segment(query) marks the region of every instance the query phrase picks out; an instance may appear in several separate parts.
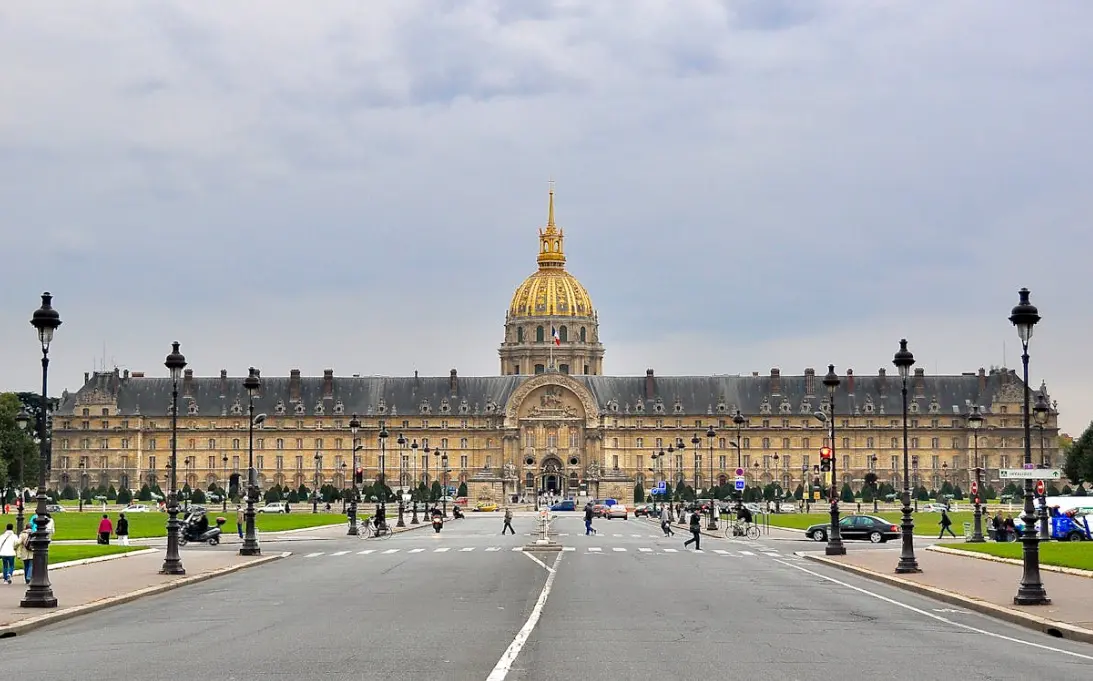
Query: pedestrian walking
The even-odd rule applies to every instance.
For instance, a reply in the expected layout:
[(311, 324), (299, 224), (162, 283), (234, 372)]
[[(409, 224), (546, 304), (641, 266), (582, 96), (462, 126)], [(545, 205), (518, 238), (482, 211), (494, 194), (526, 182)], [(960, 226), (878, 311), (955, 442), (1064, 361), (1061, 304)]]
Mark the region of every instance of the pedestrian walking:
[(19, 536), (19, 541), (16, 550), (16, 558), (22, 561), (25, 581), (28, 585), (31, 579), (33, 560), (33, 552), (30, 547), (30, 536), (34, 526), (33, 520), (26, 524)]
[(0, 535), (0, 562), (2, 562), (2, 576), (5, 583), (11, 584), (11, 578), (14, 572), (15, 568), (16, 545), (19, 537), (13, 531), (14, 525), (8, 522), (5, 532)]
[(119, 545), (126, 546), (130, 546), (129, 537), (129, 522), (124, 513), (120, 513), (119, 516), (115, 531), (118, 539)]
[(99, 524), (98, 531), (99, 536), (98, 541), (99, 544), (108, 545), (110, 542), (110, 537), (113, 532), (113, 525), (107, 514), (103, 514), (102, 519)]
[(237, 504), (236, 513), (237, 529), (238, 537), (243, 540), (244, 534), (245, 517), (242, 505)]
[(660, 518), (662, 530), (664, 533), (665, 537), (673, 536), (674, 534), (671, 526), (672, 516), (670, 508), (666, 506), (663, 506), (661, 511)]
[(997, 511), (992, 521), (992, 525), (995, 533), (995, 540), (1000, 543), (1005, 541), (1005, 530), (1003, 518), (1001, 512)]
[(701, 521), (697, 509), (691, 513), (689, 524), (689, 528), (692, 535), (692, 538), (684, 542), (684, 546), (685, 548), (694, 542), (696, 551), (700, 551)]
[(951, 528), (952, 522), (948, 515), (947, 511), (943, 508), (941, 514), (940, 524), (941, 530), (938, 538), (941, 539), (946, 531), (955, 538), (955, 534)]
[(511, 524), (513, 516), (512, 510), (506, 507), (504, 515), (504, 524), (502, 534), (504, 536), (508, 530), (514, 535), (516, 534), (514, 529)]
[(596, 534), (596, 531), (592, 528), (593, 512), (593, 506), (591, 502), (589, 502), (585, 505), (584, 516), (586, 531), (586, 536)]

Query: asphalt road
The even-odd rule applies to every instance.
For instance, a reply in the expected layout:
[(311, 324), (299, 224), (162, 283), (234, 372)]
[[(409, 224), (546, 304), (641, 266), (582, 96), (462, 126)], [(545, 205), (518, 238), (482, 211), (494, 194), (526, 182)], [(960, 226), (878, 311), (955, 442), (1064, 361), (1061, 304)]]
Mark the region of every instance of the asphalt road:
[(1014, 680), (1035, 676), (1046, 681), (1083, 678), (1093, 663), (1093, 646), (1057, 640), (793, 557), (798, 542), (704, 539), (701, 554), (683, 548), (681, 536), (663, 539), (657, 524), (643, 520), (597, 520), (598, 536), (585, 538), (579, 517), (561, 517), (555, 523), (564, 552), (533, 557), (512, 549), (530, 541), (534, 519), (518, 517), (517, 536), (500, 537), (500, 517), (472, 514), (464, 521), (449, 523), (439, 537), (426, 528), (384, 540), (331, 539), (279, 542), (275, 549), (294, 552), (288, 559), (48, 627), (3, 643), (6, 668), (73, 680), (115, 678), (120, 674), (144, 680), (191, 678), (245, 679), (316, 678), (356, 680), (401, 678), (534, 681), (663, 677), (778, 679), (909, 677)]

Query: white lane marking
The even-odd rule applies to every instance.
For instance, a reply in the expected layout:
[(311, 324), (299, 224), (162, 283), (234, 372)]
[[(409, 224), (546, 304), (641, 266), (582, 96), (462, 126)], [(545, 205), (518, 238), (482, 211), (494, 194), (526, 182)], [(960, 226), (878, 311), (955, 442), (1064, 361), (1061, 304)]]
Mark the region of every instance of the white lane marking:
[(725, 550), (721, 549), (714, 549), (714, 552), (721, 555), (729, 555), (729, 552)]
[(502, 547), (487, 547), (485, 550), (488, 552), (493, 552), (500, 551)]
[(474, 551), (476, 547), (465, 547), (460, 549), (461, 552), (469, 552)]
[(557, 567), (564, 553), (558, 552), (551, 570), (548, 574), (540, 595), (527, 620), (488, 676), (486, 681), (504, 681), (512, 666), (540, 618), (542, 610), (547, 600), (557, 573)]
[(555, 569), (547, 565), (534, 555), (530, 552), (524, 552), (523, 556), (524, 555), (540, 565), (550, 573), (553, 574)]
[(781, 557), (780, 553), (774, 552), (762, 551), (760, 552), (764, 554), (763, 555), (775, 557)]
[(670, 548), (665, 548), (664, 551), (668, 553), (674, 553), (678, 552), (678, 549)]
[(614, 546), (613, 551), (618, 552), (626, 552), (627, 550), (626, 548), (620, 547), (615, 547)]
[(314, 553), (310, 553), (303, 557), (307, 558), (311, 558), (316, 557), (324, 555), (324, 552), (316, 552)]
[(331, 556), (342, 556), (346, 555), (351, 552), (347, 551), (340, 551), (338, 552), (332, 553)]
[(416, 548), (408, 551), (408, 553), (419, 553), (425, 551), (425, 549), (423, 548)]
[(441, 548), (434, 549), (434, 553), (439, 553), (446, 552), (450, 551), (450, 547), (445, 547)]
[(512, 551), (522, 551), (522, 547), (514, 547), (513, 546)]
[(396, 553), (401, 550), (396, 548), (394, 549), (390, 549), (383, 551), (383, 554), (391, 554)]
[(374, 549), (367, 549), (369, 550), (364, 550), (357, 553), (357, 555), (368, 555), (374, 552), (376, 550)]
[(633, 538), (641, 538), (641, 535), (637, 534), (631, 534), (630, 536)]
[(652, 548), (642, 547), (640, 549), (639, 547), (639, 552), (652, 552)]
[(699, 549), (695, 549), (695, 553), (703, 553), (706, 551)]
[(599, 547), (589, 547), (588, 550), (590, 552), (601, 552), (602, 549)]
[(1093, 656), (1085, 655), (1067, 650), (1023, 640), (984, 630), (954, 621), (884, 596), (813, 571), (793, 563), (777, 559), (776, 562), (822, 579), (916, 613), (967, 631), (1002, 640), (1073, 657), (1093, 661)]
[(740, 550), (742, 551), (738, 552), (742, 555), (747, 556), (752, 556), (756, 555), (753, 552)]
[(570, 546), (565, 546), (564, 548), (563, 546), (563, 551), (575, 551), (576, 549), (576, 547)]

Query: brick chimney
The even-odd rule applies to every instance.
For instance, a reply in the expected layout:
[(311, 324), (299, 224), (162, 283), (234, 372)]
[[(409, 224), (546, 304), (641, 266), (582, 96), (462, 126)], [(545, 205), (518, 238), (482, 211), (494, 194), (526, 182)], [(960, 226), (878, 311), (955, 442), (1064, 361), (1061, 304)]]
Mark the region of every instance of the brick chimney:
[(925, 387), (924, 368), (917, 368), (914, 370), (913, 389), (913, 394), (915, 398), (925, 398)]
[(123, 379), (127, 381), (130, 377), (130, 372), (127, 368), (123, 373)]
[(855, 391), (855, 383), (853, 371), (852, 369), (847, 369), (846, 374), (847, 379), (846, 380), (847, 392), (852, 395)]
[(228, 385), (228, 373), (226, 369), (221, 369), (220, 374), (220, 396), (222, 397), (226, 396)]
[(333, 369), (324, 369), (322, 396), (324, 400), (329, 399), (333, 400), (333, 383), (334, 379), (333, 374)]
[(772, 395), (781, 395), (780, 374), (780, 369), (776, 368), (772, 368), (770, 371), (770, 391)]
[(815, 396), (815, 368), (807, 368), (804, 370), (805, 380), (805, 390), (806, 396), (810, 397)]
[(885, 396), (887, 392), (886, 368), (879, 368), (878, 371), (878, 378), (877, 382), (878, 386), (878, 391), (881, 396)]
[(292, 369), (290, 372), (290, 383), (289, 385), (290, 391), (289, 402), (299, 402), (301, 398), (301, 371), (298, 369)]
[(186, 398), (192, 397), (193, 377), (193, 369), (185, 369), (183, 377), (182, 396)]
[(450, 394), (454, 396), (458, 395), (458, 381), (457, 370), (454, 368), (450, 370), (449, 385)]
[(986, 370), (982, 367), (978, 369), (978, 389), (979, 393), (984, 393), (986, 390), (987, 384)]
[(88, 372), (84, 372), (84, 384), (88, 384), (90, 377), (90, 373)]
[(654, 399), (655, 389), (654, 369), (647, 369), (645, 381), (645, 399), (650, 400)]

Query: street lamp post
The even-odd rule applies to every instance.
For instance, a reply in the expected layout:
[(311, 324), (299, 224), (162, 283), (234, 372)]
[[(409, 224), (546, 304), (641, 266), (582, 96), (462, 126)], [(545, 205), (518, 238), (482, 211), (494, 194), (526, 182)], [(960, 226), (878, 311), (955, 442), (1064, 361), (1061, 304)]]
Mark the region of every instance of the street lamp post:
[[(743, 469), (742, 456), (742, 428), (746, 421), (739, 409), (736, 409), (733, 417), (733, 421), (736, 431), (737, 469)], [(735, 493), (736, 501), (735, 509), (738, 518), (742, 508), (742, 501), (743, 491)]]
[[(405, 439), (402, 433), (399, 433), (398, 437), (396, 441), (399, 446), (400, 473), (403, 465), (402, 462), (405, 458), (405, 451), (409, 443), (409, 440)], [(400, 486), (402, 482), (400, 478)]]
[(354, 414), (349, 422), (349, 426), (351, 433), (352, 459), (352, 466), (351, 473), (353, 480), (351, 495), (348, 510), (349, 527), (347, 532), (348, 536), (356, 536), (360, 533), (357, 524), (357, 503), (359, 491), (357, 485), (357, 453), (362, 447), (357, 438), (361, 424), (356, 414)]
[[(411, 524), (419, 524), (418, 511), (418, 502), (421, 501), (422, 505), (422, 518), (426, 516), (427, 505), (420, 491), (421, 487), (418, 480), (413, 479), (417, 477), (417, 468), (416, 451), (412, 463), (413, 474), (411, 478), (412, 512)], [(406, 467), (404, 463), (400, 463), (400, 486), (406, 474), (405, 469)], [(400, 462), (405, 458), (400, 456)], [(423, 471), (427, 475), (427, 471)]]
[[(1051, 409), (1043, 392), (1038, 392), (1035, 404), (1033, 408), (1033, 414), (1039, 431), (1040, 447), (1040, 469), (1047, 469), (1047, 464), (1044, 453), (1044, 428), (1050, 416)], [(1040, 540), (1049, 541), (1051, 537), (1049, 527), (1047, 505), (1047, 491), (1045, 486), (1044, 494), (1041, 495), (1039, 512), (1040, 532)]]
[(835, 401), (836, 391), (841, 382), (834, 370), (834, 365), (830, 364), (828, 372), (823, 379), (823, 385), (827, 388), (829, 396), (829, 410), (828, 419), (830, 427), (831, 471), (830, 519), (831, 527), (828, 543), (825, 549), (825, 555), (845, 555), (846, 551), (841, 539), (841, 535), (838, 500), (837, 471), (835, 409)]
[(985, 541), (982, 531), (982, 506), (981, 502), (982, 488), (981, 471), (978, 454), (978, 432), (983, 425), (984, 421), (979, 405), (973, 405), (970, 413), (967, 418), (967, 425), (972, 432), (973, 440), (975, 486), (974, 497), (973, 533), (970, 541), (972, 543), (981, 543)]
[(903, 449), (904, 492), (902, 496), (901, 553), (895, 572), (899, 574), (920, 573), (921, 569), (918, 564), (914, 552), (913, 536), (914, 524), (911, 505), (911, 480), (909, 470), (907, 382), (911, 367), (915, 362), (913, 354), (907, 349), (907, 339), (901, 339), (900, 348), (894, 356), (893, 362), (898, 369), (901, 380)]
[(49, 348), (55, 331), (62, 323), (58, 312), (51, 306), (52, 296), (46, 291), (42, 296), (42, 305), (33, 315), (30, 323), (36, 328), (42, 350), (42, 391), (40, 395), (38, 427), (39, 447), (39, 479), (35, 519), (35, 529), (30, 538), (30, 547), (33, 552), (32, 565), (32, 578), (26, 594), (20, 603), (21, 607), (53, 608), (59, 603), (53, 592), (48, 576), (48, 552), (50, 541), (48, 526), (50, 519), (47, 509), (47, 474), (51, 461), (51, 439), (47, 431), (47, 421), (49, 417), (48, 381)]
[[(709, 468), (710, 476), (708, 480), (708, 487), (712, 490), (714, 470), (713, 465), (714, 440), (716, 433), (711, 423), (708, 428), (706, 435), (708, 441), (709, 459)], [(716, 503), (712, 493), (710, 495), (710, 509), (707, 530), (713, 531), (718, 529), (716, 509)]]
[(315, 463), (314, 470), (314, 485), (312, 493), (313, 514), (317, 514), (317, 507), (319, 500), (319, 495), (320, 479), (322, 463), (322, 453), (316, 452), (313, 458)]
[(178, 382), (187, 363), (184, 356), (179, 352), (180, 345), (177, 341), (172, 344), (172, 352), (166, 357), (165, 365), (169, 370), (172, 382), (171, 443), (169, 490), (167, 501), (168, 520), (167, 525), (167, 551), (160, 573), (180, 575), (186, 574), (179, 553), (179, 535), (182, 523), (178, 518), (179, 511), (177, 479), (177, 460)]
[(260, 374), (256, 368), (250, 366), (248, 377), (242, 382), (249, 398), (248, 441), (248, 481), (246, 507), (244, 514), (245, 522), (245, 532), (244, 541), (239, 551), (239, 555), (260, 555), (261, 552), (256, 533), (255, 520), (256, 515), (255, 506), (257, 499), (257, 488), (254, 464), (253, 444), (254, 438), (254, 427), (264, 422), (265, 414), (255, 414), (254, 400), (258, 396), (261, 386)]
[(83, 510), (84, 498), (86, 494), (86, 465), (82, 458), (78, 465), (80, 472), (80, 485), (78, 505), (78, 512), (82, 514)]
[(228, 491), (230, 484), (228, 474), (228, 457), (225, 452), (222, 457), (222, 463), (224, 474), (223, 481), (223, 485), (220, 491), (222, 499), (222, 512), (227, 513)]
[(380, 431), (378, 435), (380, 442), (380, 469), (381, 491), (381, 511), (386, 523), (386, 504), (387, 490), (385, 474), (385, 463), (386, 441), (389, 435), (385, 425), (385, 421), (379, 421)]
[[(16, 525), (16, 533), (20, 534), (23, 529), (25, 521), (24, 510), (24, 472), (23, 468), (24, 462), (24, 456), (22, 444), (20, 442), (17, 475)], [(15, 418), (18, 429), (22, 432), (26, 430), (29, 424), (30, 417), (24, 408), (21, 407)]]
[[(1032, 479), (1024, 479), (1024, 505), (1022, 541), (1023, 547), (1023, 573), (1014, 603), (1018, 605), (1042, 605), (1051, 603), (1041, 580), (1039, 562), (1039, 538), (1036, 532), (1033, 483)], [(1035, 325), (1041, 318), (1036, 307), (1029, 302), (1029, 289), (1023, 287), (1019, 292), (1019, 303), (1011, 309), (1010, 321), (1017, 329), (1022, 345), (1024, 407), (1023, 412), (1024, 462), (1028, 468), (1032, 466), (1029, 390), (1029, 361), (1028, 346)]]
[(449, 475), (449, 458), (447, 452), (446, 452), (441, 455), (442, 475), (442, 514), (445, 519), (447, 516), (448, 479)]
[(429, 455), (432, 451), (426, 443), (422, 450), (424, 454), (423, 461), (425, 489), (426, 487), (425, 496), (426, 502), (423, 506), (423, 517), (427, 514), (429, 509), (428, 502), (434, 501), (431, 498), (431, 491), (432, 487), (430, 482), (429, 471)]
[(802, 500), (806, 508), (806, 512), (810, 510), (811, 492), (811, 483), (808, 479), (808, 464), (806, 463), (802, 465), (802, 480), (801, 484), (802, 488)]

